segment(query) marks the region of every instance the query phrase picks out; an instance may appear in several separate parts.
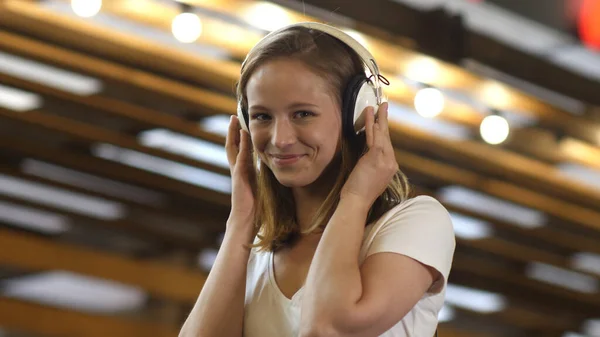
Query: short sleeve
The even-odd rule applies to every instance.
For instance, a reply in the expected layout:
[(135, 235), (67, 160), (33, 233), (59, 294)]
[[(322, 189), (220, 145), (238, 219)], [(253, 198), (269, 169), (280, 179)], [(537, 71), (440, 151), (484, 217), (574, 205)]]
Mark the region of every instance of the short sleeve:
[(439, 272), (442, 276), (430, 287), (429, 292), (435, 294), (440, 292), (446, 283), (450, 272), (456, 243), (450, 214), (440, 202), (430, 196), (418, 196), (397, 206), (384, 215), (381, 221), (375, 224), (373, 240), (367, 250), (366, 256), (381, 252), (392, 252), (404, 255), (433, 268)]

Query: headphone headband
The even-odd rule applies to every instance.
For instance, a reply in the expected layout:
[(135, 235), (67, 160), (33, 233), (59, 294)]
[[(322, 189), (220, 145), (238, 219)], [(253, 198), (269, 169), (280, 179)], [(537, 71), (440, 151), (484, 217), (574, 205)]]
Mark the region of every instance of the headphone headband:
[[(302, 22), (300, 23), (292, 24), (273, 31), (260, 40), (250, 51), (247, 56), (251, 54), (254, 49), (261, 45), (264, 40), (269, 36), (273, 35), (293, 27), (303, 27), (314, 30), (323, 32), (332, 36), (338, 39), (356, 52), (372, 74), (373, 82), (377, 97), (378, 103), (381, 103), (382, 91), (379, 78), (380, 74), (379, 69), (372, 54), (361, 44), (352, 37), (339, 29), (325, 24), (314, 22)], [(245, 61), (241, 64), (243, 69)]]

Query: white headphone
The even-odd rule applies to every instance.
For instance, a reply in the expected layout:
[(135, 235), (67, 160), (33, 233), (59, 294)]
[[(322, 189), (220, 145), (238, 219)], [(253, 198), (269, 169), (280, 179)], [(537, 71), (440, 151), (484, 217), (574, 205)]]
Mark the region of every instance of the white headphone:
[[(340, 30), (331, 26), (324, 24), (312, 22), (304, 22), (286, 26), (270, 33), (255, 45), (248, 55), (264, 41), (266, 37), (294, 27), (304, 27), (313, 30), (325, 33), (339, 40), (355, 51), (369, 70), (370, 76), (365, 73), (357, 74), (346, 86), (342, 99), (342, 117), (344, 132), (347, 134), (355, 134), (361, 132), (364, 128), (365, 122), (363, 112), (369, 106), (373, 106), (376, 113), (380, 104), (387, 100), (382, 93), (381, 83), (381, 79), (384, 79), (386, 84), (390, 84), (379, 74), (379, 69), (371, 53), (362, 45), (352, 37)], [(247, 112), (242, 106), (241, 102), (238, 100), (237, 114), (242, 128), (249, 132), (249, 117)]]

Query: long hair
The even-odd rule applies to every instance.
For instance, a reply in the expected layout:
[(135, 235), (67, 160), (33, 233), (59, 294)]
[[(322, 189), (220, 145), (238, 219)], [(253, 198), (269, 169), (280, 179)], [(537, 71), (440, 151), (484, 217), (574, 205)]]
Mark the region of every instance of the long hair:
[[(296, 211), (293, 196), (290, 189), (279, 183), (270, 169), (264, 163), (254, 164), (257, 171), (255, 214), (254, 224), (257, 242), (251, 245), (262, 251), (269, 250), (275, 251), (283, 247), (290, 246), (304, 234), (315, 233), (324, 229), (338, 205), (341, 189), (358, 161), (367, 149), (364, 132), (355, 137), (344, 137), (340, 128), (340, 153), (330, 165), (329, 170), (335, 170), (336, 178), (325, 200), (317, 211), (310, 226), (302, 231), (296, 220)], [(276, 58), (290, 58), (301, 62), (325, 80), (332, 95), (341, 109), (344, 89), (350, 80), (360, 73), (364, 74), (365, 66), (356, 52), (337, 39), (325, 33), (301, 27), (294, 27), (269, 36), (247, 56), (241, 71), (240, 79), (237, 85), (237, 97), (243, 108), (247, 110), (246, 86), (251, 76), (261, 65)], [(410, 192), (410, 187), (407, 177), (399, 169), (384, 192), (376, 199), (369, 212), (367, 224), (375, 220), (391, 208), (407, 199)], [(258, 163), (258, 158), (255, 153), (254, 163)]]

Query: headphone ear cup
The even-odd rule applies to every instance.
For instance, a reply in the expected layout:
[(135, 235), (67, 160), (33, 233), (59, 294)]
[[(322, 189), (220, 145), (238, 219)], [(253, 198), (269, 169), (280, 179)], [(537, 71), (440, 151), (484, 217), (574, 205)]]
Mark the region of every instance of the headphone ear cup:
[(249, 119), (247, 115), (244, 111), (240, 102), (238, 102), (237, 109), (237, 116), (240, 123), (242, 129), (243, 129), (249, 133), (249, 129), (248, 125)]
[(366, 76), (361, 74), (352, 79), (347, 87), (344, 95), (343, 122), (344, 131), (349, 135), (355, 135), (360, 131), (364, 129), (365, 123), (365, 117), (363, 113), (366, 108), (370, 106), (374, 107), (376, 112), (378, 107), (377, 102), (377, 97), (375, 89)]
[(355, 108), (356, 102), (360, 89), (367, 80), (366, 76), (363, 73), (352, 78), (348, 83), (345, 89), (342, 102), (342, 125), (344, 134), (351, 136), (355, 134), (354, 129), (354, 122)]

